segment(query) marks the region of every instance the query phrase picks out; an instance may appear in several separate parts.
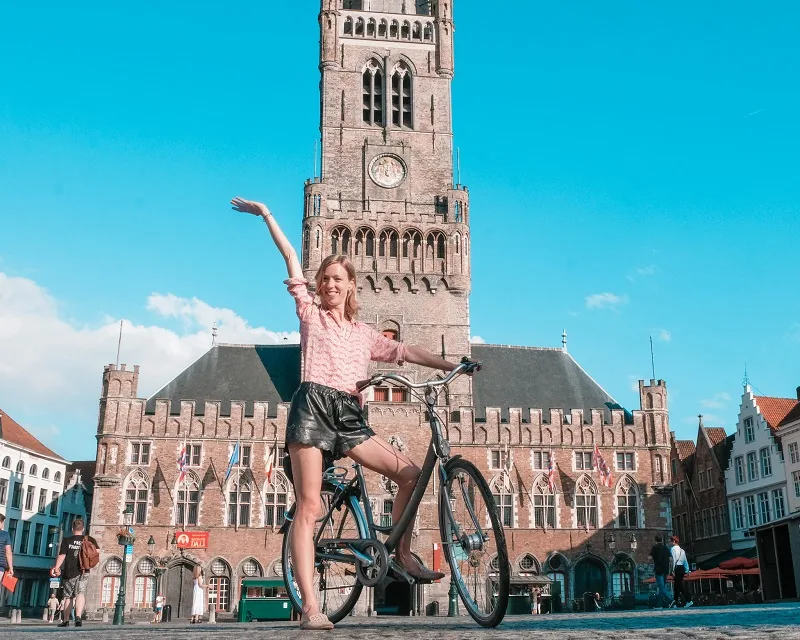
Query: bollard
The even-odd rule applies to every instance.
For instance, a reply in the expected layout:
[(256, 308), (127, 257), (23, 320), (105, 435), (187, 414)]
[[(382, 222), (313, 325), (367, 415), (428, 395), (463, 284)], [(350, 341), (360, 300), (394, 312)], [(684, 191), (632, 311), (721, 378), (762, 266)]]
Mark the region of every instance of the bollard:
[(21, 610), (19, 609), (15, 609), (13, 613), (13, 617), (12, 622), (15, 624), (20, 624), (21, 622)]
[(208, 623), (211, 624), (216, 624), (216, 619), (215, 604), (210, 604), (209, 607)]
[(106, 608), (103, 612), (102, 617), (102, 621), (104, 624), (108, 624), (109, 620), (109, 614), (107, 609)]
[(48, 615), (49, 609), (48, 607), (45, 607), (43, 611), (42, 620), (46, 622), (48, 621), (49, 617)]

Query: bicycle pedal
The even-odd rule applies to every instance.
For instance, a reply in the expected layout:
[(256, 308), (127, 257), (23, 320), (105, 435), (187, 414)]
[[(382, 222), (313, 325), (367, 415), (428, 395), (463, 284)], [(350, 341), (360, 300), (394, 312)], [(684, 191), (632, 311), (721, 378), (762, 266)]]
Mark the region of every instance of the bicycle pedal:
[(394, 573), (398, 577), (402, 578), (411, 585), (415, 584), (416, 580), (401, 567), (395, 563), (393, 559), (390, 562), (390, 571)]

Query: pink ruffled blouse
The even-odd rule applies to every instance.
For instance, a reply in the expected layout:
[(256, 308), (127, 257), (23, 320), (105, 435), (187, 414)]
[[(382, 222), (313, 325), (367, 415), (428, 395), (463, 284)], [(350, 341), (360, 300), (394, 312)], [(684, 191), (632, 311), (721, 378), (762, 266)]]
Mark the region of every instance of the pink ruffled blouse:
[(338, 324), (329, 311), (322, 308), (309, 293), (306, 279), (294, 278), (284, 281), (295, 300), (297, 314), (300, 321), (302, 360), (301, 381), (313, 382), (340, 390), (361, 397), (355, 383), (369, 378), (369, 365), (371, 361), (400, 363), (406, 360), (406, 346), (401, 342), (388, 338), (371, 327), (361, 322)]

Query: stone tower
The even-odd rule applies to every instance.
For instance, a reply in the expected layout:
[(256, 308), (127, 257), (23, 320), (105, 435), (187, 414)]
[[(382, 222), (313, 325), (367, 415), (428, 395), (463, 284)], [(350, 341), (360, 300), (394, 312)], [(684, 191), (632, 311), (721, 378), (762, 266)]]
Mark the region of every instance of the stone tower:
[[(470, 282), (468, 190), (454, 180), (451, 105), (451, 84), (454, 72), (452, 2), (417, 0), (322, 0), (320, 13), (321, 173), (306, 183), (302, 238), (302, 264), (310, 283), (323, 258), (333, 253), (347, 253), (358, 270), (360, 319), (410, 344), (415, 344), (453, 360), (469, 353), (469, 300)], [(468, 380), (451, 388), (450, 405), (472, 405)], [(405, 367), (412, 376), (431, 374)]]
[(669, 437), (670, 431), (669, 422), (667, 390), (666, 381), (651, 379), (648, 385), (643, 381), (639, 381), (640, 405), (643, 411), (644, 423), (645, 445), (654, 446), (662, 446), (670, 442)]
[(140, 412), (143, 401), (137, 398), (138, 389), (139, 365), (134, 366), (131, 372), (124, 363), (118, 366), (111, 364), (104, 366), (99, 412), (97, 437), (98, 441), (97, 460), (97, 475), (101, 484), (119, 484), (117, 473), (125, 466), (125, 438), (128, 433), (118, 433), (119, 425), (127, 424), (130, 418)]

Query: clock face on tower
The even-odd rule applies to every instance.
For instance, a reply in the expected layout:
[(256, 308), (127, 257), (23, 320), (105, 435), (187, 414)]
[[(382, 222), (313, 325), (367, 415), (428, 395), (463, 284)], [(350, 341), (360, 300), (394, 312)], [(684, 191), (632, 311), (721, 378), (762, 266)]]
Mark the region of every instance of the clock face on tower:
[(407, 172), (406, 166), (402, 159), (393, 154), (382, 154), (375, 157), (371, 162), (369, 166), (369, 174), (371, 179), (379, 186), (385, 188), (394, 188), (400, 185), (405, 179)]

